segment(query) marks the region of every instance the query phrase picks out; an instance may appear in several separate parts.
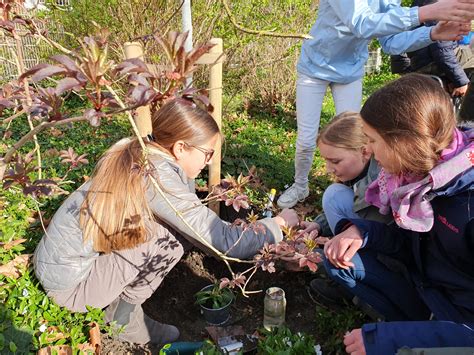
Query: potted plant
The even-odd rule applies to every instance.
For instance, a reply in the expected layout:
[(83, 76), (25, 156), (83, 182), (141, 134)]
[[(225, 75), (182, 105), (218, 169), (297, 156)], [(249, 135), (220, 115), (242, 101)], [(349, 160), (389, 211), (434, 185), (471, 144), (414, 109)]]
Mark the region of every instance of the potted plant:
[(221, 325), (227, 322), (230, 317), (230, 306), (235, 297), (233, 291), (227, 287), (221, 287), (220, 283), (216, 281), (216, 283), (206, 286), (195, 294), (196, 299), (196, 303), (200, 305), (202, 313), (207, 323), (214, 325)]

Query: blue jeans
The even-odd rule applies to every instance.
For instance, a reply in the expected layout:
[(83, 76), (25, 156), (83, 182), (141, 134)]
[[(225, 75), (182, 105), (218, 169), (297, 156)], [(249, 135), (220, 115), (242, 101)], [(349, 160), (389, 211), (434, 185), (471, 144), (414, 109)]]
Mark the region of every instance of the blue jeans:
[(354, 197), (354, 192), (352, 188), (343, 184), (335, 183), (329, 186), (325, 191), (322, 198), (322, 207), (330, 228), (334, 235), (335, 227), (341, 219), (346, 218), (356, 219), (361, 218), (353, 211)]
[(352, 293), (371, 306), (389, 321), (418, 320), (424, 320), (428, 319), (430, 315), (430, 311), (420, 297), (413, 284), (409, 281), (400, 273), (392, 271), (377, 259), (377, 253), (371, 250), (360, 249), (351, 260), (355, 266), (346, 270), (337, 268), (325, 258), (324, 265), (329, 276), (348, 289)]

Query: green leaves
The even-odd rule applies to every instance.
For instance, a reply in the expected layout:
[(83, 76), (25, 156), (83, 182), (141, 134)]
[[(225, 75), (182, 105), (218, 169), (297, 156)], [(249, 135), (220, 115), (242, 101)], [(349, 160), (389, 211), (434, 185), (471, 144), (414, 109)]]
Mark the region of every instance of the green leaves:
[(9, 350), (13, 353), (15, 353), (17, 351), (17, 347), (15, 343), (12, 341), (10, 341), (9, 344)]
[(258, 354), (265, 355), (289, 355), (310, 354), (314, 354), (315, 350), (314, 351), (315, 342), (312, 336), (302, 333), (292, 333), (290, 329), (283, 326), (284, 327), (275, 328), (270, 331), (262, 330), (264, 338), (259, 341), (258, 346)]
[(216, 282), (215, 284), (211, 285), (200, 291), (195, 294), (196, 299), (196, 303), (205, 307), (213, 309), (217, 309), (221, 308), (225, 306), (234, 299), (234, 294), (231, 289), (225, 287), (220, 289), (220, 283)]
[(38, 289), (38, 285), (29, 280), (32, 275), (28, 272), (16, 281), (10, 280), (8, 286), (1, 295), (0, 299), (5, 306), (4, 317), (0, 331), (0, 346), (2, 341), (10, 347), (18, 345), (15, 334), (19, 332), (30, 334), (27, 344), (22, 346), (24, 351), (25, 345), (30, 350), (35, 350), (48, 345), (71, 344), (73, 347), (88, 341), (89, 325), (92, 321), (103, 325), (103, 310), (90, 308), (87, 313), (71, 313), (67, 309), (60, 307), (51, 300), (47, 296), (42, 290)]
[[(35, 352), (43, 346), (51, 345), (70, 344), (74, 346), (83, 343), (88, 339), (89, 331), (89, 324), (93, 321), (103, 326), (103, 313), (102, 309), (89, 308), (87, 313), (72, 313), (65, 308), (59, 306), (46, 295), (34, 277), (31, 269), (23, 268), (17, 279), (0, 275), (0, 353), (26, 353)], [(22, 251), (31, 251), (27, 244), (28, 238), (19, 238), (24, 232), (30, 212), (28, 198), (15, 191), (5, 192), (3, 197), (7, 196), (9, 202), (2, 210), (0, 221), (0, 258), (2, 266), (22, 256)]]

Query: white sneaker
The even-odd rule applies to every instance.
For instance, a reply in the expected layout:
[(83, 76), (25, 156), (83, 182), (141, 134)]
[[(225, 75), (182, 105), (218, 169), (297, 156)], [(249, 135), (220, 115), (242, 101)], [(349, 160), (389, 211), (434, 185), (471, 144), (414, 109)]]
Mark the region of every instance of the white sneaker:
[(297, 204), (298, 202), (302, 202), (309, 194), (309, 190), (308, 185), (306, 188), (302, 189), (293, 184), (281, 194), (277, 201), (277, 205), (281, 208), (291, 208)]

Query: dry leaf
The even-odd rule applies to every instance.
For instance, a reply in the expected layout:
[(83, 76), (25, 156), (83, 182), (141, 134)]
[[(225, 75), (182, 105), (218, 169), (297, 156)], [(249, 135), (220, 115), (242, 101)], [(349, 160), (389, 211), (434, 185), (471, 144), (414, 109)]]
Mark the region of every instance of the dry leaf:
[(90, 344), (93, 348), (96, 354), (100, 354), (101, 346), (101, 337), (99, 325), (96, 323), (91, 323), (90, 326), (91, 327), (89, 331), (89, 340)]
[(57, 340), (65, 338), (65, 335), (61, 332), (60, 332), (58, 327), (54, 326), (51, 326), (47, 328), (48, 336), (47, 334), (48, 341), (53, 342)]
[(54, 148), (49, 148), (51, 149), (46, 150), (44, 154), (44, 156), (51, 157), (55, 157), (59, 155), (59, 151), (58, 150)]
[(72, 355), (73, 353), (72, 349), (70, 346), (66, 345), (60, 345), (58, 346), (48, 346), (39, 350), (37, 354), (38, 355), (51, 355), (55, 354), (60, 355)]
[(84, 352), (89, 351), (94, 351), (97, 355), (96, 349), (89, 343), (83, 343), (85, 344), (81, 344), (77, 345), (77, 348), (82, 351)]
[(49, 133), (55, 137), (58, 137), (63, 135), (63, 131), (60, 130), (54, 127), (52, 128), (51, 128)]
[[(98, 324), (94, 323), (91, 323), (89, 332), (90, 342), (77, 345), (77, 349), (84, 353), (93, 351), (96, 355), (100, 354), (101, 341), (100, 340), (100, 330)], [(65, 345), (58, 345), (56, 346), (48, 346), (39, 350), (37, 355), (73, 355), (73, 350), (71, 346)], [(57, 334), (50, 334), (58, 337), (53, 339), (48, 338), (49, 341), (53, 341), (58, 340), (65, 337), (61, 332), (57, 332)], [(53, 326), (48, 327), (48, 332), (53, 332), (58, 331), (58, 328)]]
[(25, 267), (28, 265), (30, 257), (33, 255), (31, 254), (24, 254), (16, 256), (14, 260), (12, 260), (6, 264), (0, 266), (0, 274), (6, 276), (6, 277), (17, 278), (20, 276), (20, 267), (24, 266)]
[(296, 212), (300, 215), (306, 216), (310, 215), (315, 212), (315, 208), (313, 205), (303, 204), (304, 205), (299, 204), (301, 205), (296, 205), (294, 208)]
[(9, 250), (13, 248), (15, 246), (21, 244), (26, 241), (28, 240), (22, 238), (22, 239), (18, 239), (5, 243), (0, 243), (0, 246), (4, 248), (5, 250)]

